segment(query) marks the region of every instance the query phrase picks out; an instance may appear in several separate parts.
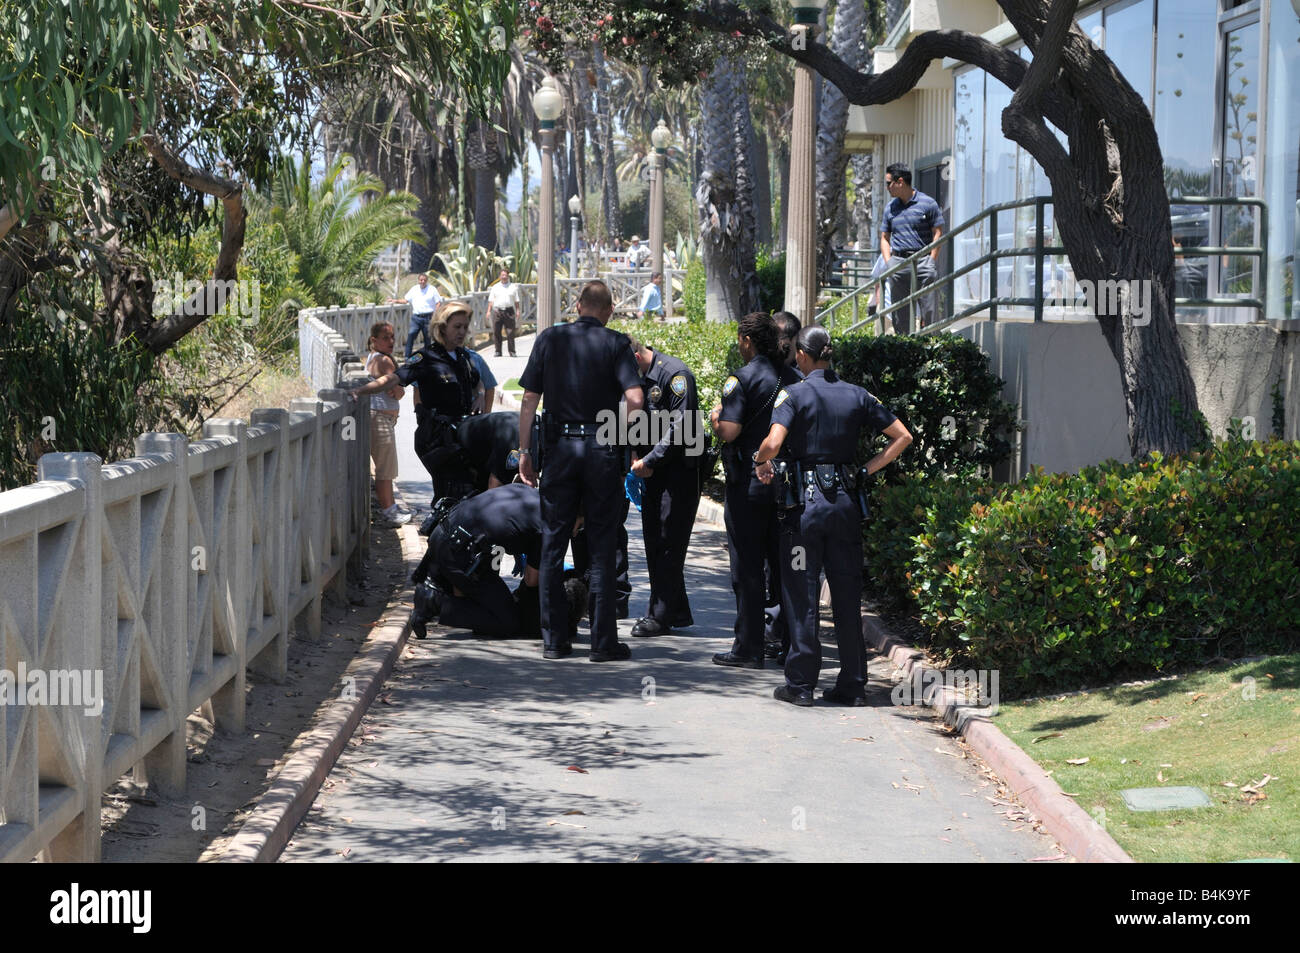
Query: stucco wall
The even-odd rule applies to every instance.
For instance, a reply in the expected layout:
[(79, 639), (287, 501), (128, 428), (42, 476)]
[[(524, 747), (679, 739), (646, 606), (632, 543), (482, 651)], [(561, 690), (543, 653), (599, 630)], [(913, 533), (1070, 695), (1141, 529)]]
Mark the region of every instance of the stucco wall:
[[(1110, 458), (1129, 460), (1126, 420), (1118, 368), (1095, 323), (1031, 322), (1004, 321), (996, 323), (982, 322), (957, 332), (978, 344), (990, 358), (993, 370), (1006, 381), (1005, 397), (1018, 404), (1025, 426), (1005, 476), (1020, 477), (1034, 464), (1054, 472), (1073, 470)], [(1300, 336), (1261, 325), (1244, 326), (1184, 325), (1179, 329), (1201, 409), (1217, 437), (1224, 436), (1231, 418), (1254, 417), (1254, 433), (1262, 440), (1272, 432), (1274, 386), (1280, 381), (1285, 418), (1282, 436), (1300, 440)]]

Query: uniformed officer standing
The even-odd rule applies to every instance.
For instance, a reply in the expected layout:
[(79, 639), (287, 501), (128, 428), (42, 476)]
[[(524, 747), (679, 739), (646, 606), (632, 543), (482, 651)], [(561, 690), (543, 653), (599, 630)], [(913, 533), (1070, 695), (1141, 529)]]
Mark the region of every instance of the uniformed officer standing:
[(779, 389), (798, 380), (795, 372), (784, 363), (776, 325), (771, 315), (756, 312), (745, 316), (738, 324), (738, 347), (746, 364), (724, 382), (721, 403), (710, 416), (715, 432), (727, 445), (723, 457), (727, 472), (724, 514), (728, 537), (732, 584), (737, 597), (736, 638), (731, 651), (713, 656), (714, 663), (732, 667), (762, 668), (764, 655), (764, 556), (777, 532), (776, 501), (773, 489), (753, 478), (752, 455), (768, 431), (772, 407)]
[(694, 625), (683, 576), (686, 554), (700, 497), (698, 466), (703, 447), (695, 380), (691, 370), (678, 359), (633, 341), (637, 365), (643, 377), (647, 409), (651, 417), (666, 421), (660, 439), (650, 447), (643, 447), (631, 470), (646, 481), (641, 503), (642, 527), (651, 592), (646, 615), (633, 626), (632, 636), (643, 637), (665, 634), (673, 628)]
[(529, 453), (533, 418), (542, 396), (546, 404), (541, 500), (544, 529), (540, 574), (543, 657), (557, 660), (573, 652), (568, 630), (564, 623), (563, 562), (572, 526), (580, 508), (590, 542), (592, 565), (591, 587), (595, 610), (591, 625), (591, 661), (615, 661), (630, 658), (630, 647), (618, 641), (613, 587), (616, 517), (623, 494), (624, 467), (622, 447), (598, 440), (603, 421), (618, 413), (620, 397), (625, 398), (629, 415), (643, 410), (644, 396), (627, 337), (604, 327), (614, 312), (609, 288), (600, 280), (586, 283), (578, 300), (578, 320), (550, 327), (538, 335), (519, 384), (524, 388), (519, 424), (520, 474), (525, 483), (539, 484)]
[(797, 472), (797, 504), (782, 519), (782, 577), (783, 605), (789, 621), (791, 644), (785, 667), (785, 683), (774, 691), (774, 698), (800, 706), (811, 706), (821, 664), (821, 647), (817, 631), (822, 570), (829, 581), (841, 669), (835, 686), (822, 695), (828, 701), (851, 706), (865, 705), (866, 664), (860, 626), (860, 601), (862, 586), (862, 535), (858, 493), (862, 478), (853, 466), (861, 430), (884, 433), (892, 439), (864, 468), (868, 476), (892, 462), (913, 440), (905, 426), (864, 389), (839, 379), (830, 367), (831, 345), (827, 330), (813, 325), (798, 333), (797, 359), (806, 379), (777, 393), (769, 433), (753, 457), (759, 480), (770, 484), (774, 475), (773, 459), (784, 447)]
[(471, 412), (479, 377), (462, 346), (467, 335), (471, 312), (469, 306), (459, 301), (443, 301), (434, 314), (433, 341), (393, 372), (367, 384), (353, 392), (359, 395), (385, 390), (397, 384), (416, 387), (416, 414), (418, 423), (415, 438), (415, 449), (432, 478), (435, 500), (446, 496), (459, 497), (474, 492), (456, 433), (458, 423)]
[[(790, 644), (788, 623), (781, 608), (782, 599), (780, 583), (780, 533), (771, 533), (764, 560), (765, 596), (765, 618), (767, 622), (765, 633), (765, 658), (776, 661), (781, 667), (785, 664)], [(785, 362), (800, 380), (803, 375), (797, 371), (795, 341), (802, 326), (798, 317), (786, 310), (772, 313), (777, 326), (780, 346)]]

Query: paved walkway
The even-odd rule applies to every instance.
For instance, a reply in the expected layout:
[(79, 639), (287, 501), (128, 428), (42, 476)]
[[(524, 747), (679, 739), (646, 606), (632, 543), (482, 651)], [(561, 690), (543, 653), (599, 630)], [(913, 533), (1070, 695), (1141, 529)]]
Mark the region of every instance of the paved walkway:
[[(690, 551), (688, 582), (697, 627), (652, 641), (627, 637), (632, 619), (619, 624), (634, 657), (626, 663), (592, 664), (581, 645), (569, 660), (543, 661), (537, 641), (487, 641), (433, 627), (428, 642), (412, 641), (282, 857), (286, 861), (545, 860), (656, 861), (1017, 861), (1055, 855), (1050, 839), (1004, 817), (990, 800), (997, 789), (923, 710), (890, 705), (888, 664), (872, 660), (869, 708), (849, 709), (823, 704), (800, 710), (770, 698), (780, 672), (722, 669), (708, 659), (729, 646), (734, 615), (722, 530), (699, 522)], [(647, 591), (639, 520), (634, 509), (629, 521), (634, 613), (643, 608)], [(836, 662), (831, 649), (821, 681), (832, 685)]]

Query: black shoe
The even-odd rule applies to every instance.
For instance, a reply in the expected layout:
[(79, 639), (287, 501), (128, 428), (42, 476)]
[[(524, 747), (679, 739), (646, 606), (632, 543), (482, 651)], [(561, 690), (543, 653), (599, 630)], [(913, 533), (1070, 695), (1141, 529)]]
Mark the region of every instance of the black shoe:
[(635, 637), (650, 637), (668, 634), (672, 631), (670, 627), (651, 617), (641, 618), (632, 628), (631, 635)]
[(589, 660), (593, 662), (598, 662), (621, 661), (630, 659), (632, 654), (630, 648), (627, 644), (621, 642), (617, 642), (613, 651), (609, 652), (591, 651), (589, 655)]
[(568, 641), (557, 644), (555, 647), (548, 647), (544, 648), (543, 655), (543, 659), (561, 659), (569, 656), (573, 653), (572, 643)]
[(799, 691), (787, 685), (781, 685), (774, 690), (773, 695), (775, 699), (801, 707), (810, 707), (814, 705), (814, 699), (811, 691)]
[(755, 659), (737, 655), (731, 652), (714, 654), (712, 658), (713, 663), (718, 665), (732, 667), (758, 669), (764, 669), (764, 662), (762, 658)]
[(426, 578), (415, 589), (413, 599), (414, 605), (410, 618), (410, 623), (417, 639), (422, 640), (427, 638), (427, 622), (440, 614), (443, 593)]
[(867, 707), (867, 702), (865, 694), (852, 694), (837, 687), (823, 691), (822, 700), (850, 707)]
[(764, 657), (767, 659), (777, 659), (782, 657), (786, 653), (780, 641), (766, 641), (764, 645)]

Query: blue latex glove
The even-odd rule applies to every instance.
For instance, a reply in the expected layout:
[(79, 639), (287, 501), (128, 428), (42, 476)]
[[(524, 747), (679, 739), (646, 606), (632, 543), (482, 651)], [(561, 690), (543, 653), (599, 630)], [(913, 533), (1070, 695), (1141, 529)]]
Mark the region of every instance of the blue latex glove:
[(629, 471), (625, 481), (625, 493), (629, 501), (635, 506), (638, 511), (641, 511), (645, 483), (643, 479)]

